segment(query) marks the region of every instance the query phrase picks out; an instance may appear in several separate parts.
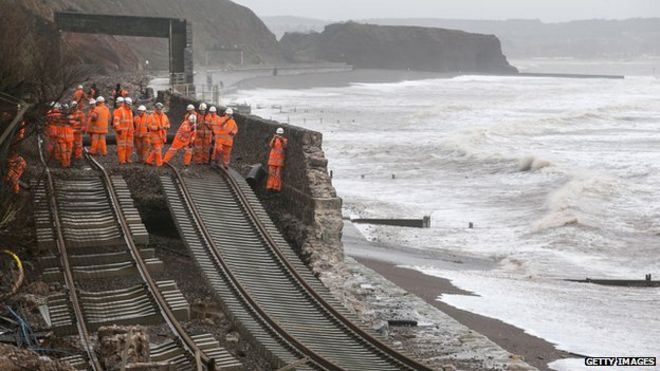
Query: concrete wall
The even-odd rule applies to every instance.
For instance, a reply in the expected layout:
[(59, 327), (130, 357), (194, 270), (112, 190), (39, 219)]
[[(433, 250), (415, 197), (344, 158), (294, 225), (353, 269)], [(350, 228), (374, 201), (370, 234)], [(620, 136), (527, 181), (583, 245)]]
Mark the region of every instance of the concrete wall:
[[(305, 261), (314, 269), (322, 269), (344, 259), (341, 238), (343, 224), (341, 212), (342, 201), (337, 195), (327, 171), (327, 162), (322, 147), (322, 134), (299, 127), (282, 124), (255, 116), (235, 115), (239, 130), (236, 137), (232, 157), (232, 164), (245, 175), (250, 165), (262, 163), (265, 167), (269, 152), (268, 143), (277, 128), (282, 126), (289, 141), (287, 150), (283, 178), (283, 191), (278, 194), (266, 193), (263, 186), (256, 191), (276, 224)], [(179, 95), (158, 93), (169, 107), (169, 116), (174, 126), (178, 125), (187, 104), (192, 103), (197, 106), (198, 102)]]

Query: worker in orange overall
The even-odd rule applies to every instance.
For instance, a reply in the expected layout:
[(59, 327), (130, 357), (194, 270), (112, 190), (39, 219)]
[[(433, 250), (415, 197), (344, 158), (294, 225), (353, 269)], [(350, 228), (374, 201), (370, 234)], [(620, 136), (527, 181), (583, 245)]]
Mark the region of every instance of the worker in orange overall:
[(51, 105), (52, 108), (47, 112), (46, 117), (46, 128), (45, 132), (46, 136), (46, 150), (47, 160), (54, 158), (58, 158), (58, 123), (62, 118), (62, 107), (60, 103), (53, 102)]
[(172, 158), (180, 149), (184, 149), (184, 153), (183, 162), (184, 166), (188, 166), (191, 162), (192, 158), (192, 144), (195, 139), (196, 133), (195, 129), (197, 121), (197, 115), (191, 114), (182, 122), (178, 130), (171, 146), (168, 150), (164, 158), (164, 162), (168, 163)]
[(75, 101), (78, 106), (82, 109), (83, 105), (87, 103), (88, 102), (88, 98), (86, 93), (84, 92), (83, 87), (82, 85), (78, 85), (76, 90), (74, 91), (73, 96), (73, 101)]
[(233, 140), (238, 131), (238, 127), (234, 119), (232, 118), (233, 112), (233, 108), (227, 108), (224, 115), (220, 117), (220, 119), (215, 122), (213, 126), (213, 131), (215, 139), (215, 147), (211, 158), (218, 163), (222, 161), (224, 169), (227, 169), (230, 163), (232, 147), (233, 147)]
[(135, 130), (134, 143), (138, 158), (138, 162), (143, 163), (146, 161), (148, 155), (149, 149), (149, 134), (147, 122), (149, 116), (146, 112), (146, 108), (144, 105), (140, 105), (137, 110), (138, 114), (134, 118), (134, 126)]
[(81, 108), (80, 104), (79, 104), (74, 100), (71, 104), (71, 111), (68, 117), (69, 123), (73, 130), (73, 156), (77, 159), (82, 159), (83, 137), (86, 130), (85, 119), (85, 115)]
[[(210, 148), (213, 137), (213, 124), (219, 119), (216, 106), (211, 106), (208, 113), (198, 116), (197, 132), (193, 146), (194, 146), (193, 153), (193, 160), (195, 164), (208, 164), (210, 157)], [(207, 105), (203, 104), (199, 106), (201, 113), (205, 111)]]
[(57, 128), (58, 130), (58, 159), (62, 167), (66, 168), (70, 167), (72, 153), (73, 151), (74, 135), (73, 129), (70, 120), (70, 116), (68, 111), (68, 107), (69, 106), (65, 105), (65, 109), (66, 119), (59, 120)]
[(7, 171), (5, 175), (5, 181), (13, 192), (17, 194), (20, 192), (20, 179), (26, 167), (26, 162), (18, 153), (15, 147), (12, 146), (12, 148), (7, 159)]
[(268, 171), (267, 190), (270, 190), (278, 192), (281, 190), (281, 178), (284, 165), (285, 156), (285, 152), (288, 142), (287, 138), (283, 136), (284, 132), (284, 128), (278, 128), (269, 145), (270, 147), (270, 152), (268, 160)]
[(105, 100), (103, 96), (99, 96), (95, 101), (96, 106), (89, 112), (89, 123), (88, 132), (90, 133), (91, 141), (91, 147), (89, 153), (93, 155), (99, 153), (103, 156), (107, 156), (106, 136), (108, 132), (108, 128), (111, 117), (109, 108), (105, 104)]
[(133, 124), (132, 112), (128, 111), (125, 106), (125, 99), (119, 96), (116, 100), (116, 107), (113, 111), (113, 127), (116, 133), (116, 144), (119, 164), (127, 164), (127, 152), (129, 133)]
[(130, 117), (130, 121), (128, 124), (128, 130), (126, 140), (126, 163), (132, 163), (132, 157), (134, 149), (134, 137), (135, 133), (134, 120), (132, 100), (129, 96), (124, 99), (124, 108), (126, 112)]
[(163, 111), (163, 104), (159, 102), (155, 106), (155, 111), (148, 117), (147, 122), (149, 133), (149, 139), (151, 146), (150, 154), (147, 160), (147, 164), (154, 165), (158, 167), (162, 166), (163, 162), (162, 155), (162, 149), (167, 140), (167, 133), (170, 127), (170, 123), (168, 117)]

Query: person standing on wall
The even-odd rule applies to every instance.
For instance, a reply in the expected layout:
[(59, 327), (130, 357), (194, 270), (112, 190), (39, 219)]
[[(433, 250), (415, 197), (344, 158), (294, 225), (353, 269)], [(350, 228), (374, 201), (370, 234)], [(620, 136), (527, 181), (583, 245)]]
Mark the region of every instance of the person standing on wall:
[(277, 192), (281, 191), (281, 179), (283, 167), (284, 167), (285, 153), (288, 143), (288, 139), (284, 137), (284, 129), (279, 127), (269, 144), (270, 150), (268, 161), (268, 171), (267, 190)]
[(233, 118), (233, 108), (227, 108), (224, 115), (214, 124), (213, 129), (215, 140), (215, 146), (212, 158), (216, 163), (220, 163), (222, 161), (223, 166), (226, 170), (229, 166), (230, 162), (234, 136), (237, 134), (238, 130), (237, 124)]
[(108, 127), (111, 119), (110, 110), (105, 104), (105, 100), (103, 96), (99, 96), (95, 101), (96, 105), (90, 112), (89, 117), (89, 127), (88, 132), (90, 133), (91, 141), (91, 147), (89, 151), (90, 155), (95, 155), (99, 153), (103, 156), (107, 156), (106, 136), (108, 132)]
[(163, 104), (159, 102), (155, 103), (155, 111), (151, 114), (147, 120), (147, 124), (149, 132), (149, 138), (151, 146), (150, 154), (147, 160), (147, 164), (159, 167), (163, 165), (162, 152), (163, 146), (167, 140), (167, 132), (170, 127), (170, 123), (168, 117), (163, 111)]

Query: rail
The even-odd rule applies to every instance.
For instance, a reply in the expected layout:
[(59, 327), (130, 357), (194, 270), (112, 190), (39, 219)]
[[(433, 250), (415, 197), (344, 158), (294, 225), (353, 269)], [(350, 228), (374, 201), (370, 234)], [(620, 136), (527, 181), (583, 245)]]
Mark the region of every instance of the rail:
[[(334, 307), (310, 285), (279, 247), (237, 180), (226, 170), (218, 168), (219, 174), (227, 183), (226, 189), (232, 194), (235, 201), (219, 201), (225, 208), (237, 207), (245, 216), (255, 238), (265, 242), (266, 247), (264, 251), (275, 265), (287, 276), (288, 283), (294, 285), (281, 288), (282, 296), (292, 287), (304, 297), (305, 304), (297, 308), (316, 308), (305, 316), (308, 321), (302, 320), (309, 330), (301, 334), (301, 325), (296, 325), (296, 318), (282, 318), (281, 313), (286, 304), (270, 306), (271, 302), (260, 302), (278, 295), (273, 293), (263, 296), (259, 287), (254, 285), (254, 277), (243, 283), (245, 272), (233, 271), (247, 264), (236, 261), (237, 257), (228, 251), (223, 253), (214, 236), (207, 227), (202, 214), (209, 218), (209, 209), (214, 209), (211, 198), (196, 201), (192, 194), (200, 195), (199, 190), (200, 183), (193, 183), (192, 191), (178, 170), (174, 166), (167, 164), (173, 170), (179, 193), (187, 207), (188, 214), (216, 263), (239, 298), (252, 311), (279, 337), (285, 340), (303, 357), (302, 363), (318, 368), (333, 370), (353, 369), (349, 365), (363, 354), (370, 354), (365, 360), (357, 361), (360, 369), (369, 368), (366, 359), (377, 359), (387, 365), (387, 369), (431, 370), (429, 367), (396, 351), (358, 326)], [(314, 336), (313, 329), (330, 328), (343, 334), (340, 343), (323, 347), (316, 341), (310, 342), (309, 336)], [(239, 221), (228, 216), (226, 222), (244, 224), (243, 218)], [(322, 318), (308, 322), (320, 314)], [(246, 252), (246, 256), (257, 257)], [(267, 259), (263, 256), (256, 259)], [(306, 357), (310, 362), (303, 361)], [(227, 258), (222, 254), (229, 254)]]
[(323, 309), (332, 314), (332, 316), (349, 329), (355, 334), (360, 337), (380, 351), (384, 353), (404, 366), (416, 370), (432, 370), (431, 368), (405, 355), (398, 352), (365, 331), (353, 322), (340, 313), (309, 285), (280, 249), (255, 211), (243, 190), (228, 170), (222, 167), (215, 167), (225, 178), (231, 186), (232, 190), (240, 201), (241, 205), (251, 220), (254, 226), (257, 227), (263, 239), (267, 242), (268, 246), (295, 279), (297, 284), (304, 288), (307, 294), (315, 300)]
[(72, 305), (75, 317), (81, 344), (84, 350), (87, 355), (89, 364), (94, 371), (102, 371), (103, 369), (94, 351), (80, 301), (78, 297), (74, 279), (69, 259), (55, 196), (55, 187), (51, 171), (47, 164), (43, 155), (42, 140), (40, 137), (38, 143), (39, 156), (42, 164), (45, 168), (45, 173), (47, 178), (48, 196), (52, 217), (53, 226), (55, 230), (57, 247), (60, 255), (60, 261), (64, 271), (64, 278), (68, 291), (69, 299)]
[(148, 272), (146, 264), (141, 256), (137, 247), (132, 237), (129, 225), (123, 214), (119, 205), (118, 196), (115, 191), (111, 179), (104, 167), (85, 150), (85, 156), (102, 175), (110, 201), (112, 204), (123, 233), (125, 241), (135, 262), (139, 273), (144, 282), (145, 282), (150, 293), (155, 300), (159, 310), (172, 332), (179, 338), (182, 344), (193, 360), (199, 358), (208, 371), (215, 371), (215, 363), (214, 359), (210, 358), (198, 347), (190, 336), (186, 332), (169, 307), (164, 297), (161, 293), (155, 281)]

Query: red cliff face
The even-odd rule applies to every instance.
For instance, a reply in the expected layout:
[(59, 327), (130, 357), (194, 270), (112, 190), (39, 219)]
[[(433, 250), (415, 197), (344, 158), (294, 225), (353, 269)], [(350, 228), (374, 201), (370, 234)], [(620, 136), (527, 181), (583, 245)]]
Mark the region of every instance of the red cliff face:
[(435, 28), (367, 25), (350, 22), (330, 25), (321, 33), (303, 35), (299, 34), (286, 34), (280, 42), (290, 60), (304, 60), (317, 59), (335, 62), (344, 62), (359, 68), (400, 69), (437, 72), (478, 73), (516, 73), (516, 69), (508, 63), (502, 52), (499, 40), (493, 35), (474, 34), (460, 31)]
[[(246, 63), (274, 63), (283, 61), (282, 53), (275, 37), (251, 10), (227, 0), (190, 0), (185, 2), (177, 0), (48, 0), (25, 0), (24, 4), (44, 17), (51, 19), (53, 11), (76, 11), (88, 13), (184, 18), (193, 23), (193, 45), (196, 63), (205, 63), (207, 51), (221, 47), (238, 47), (243, 49)], [(163, 39), (101, 36), (93, 35), (66, 35), (65, 39), (77, 47), (80, 52), (80, 57), (86, 61), (120, 69), (136, 68), (138, 62), (143, 63), (148, 58), (151, 68), (168, 69), (168, 48), (167, 41)]]

